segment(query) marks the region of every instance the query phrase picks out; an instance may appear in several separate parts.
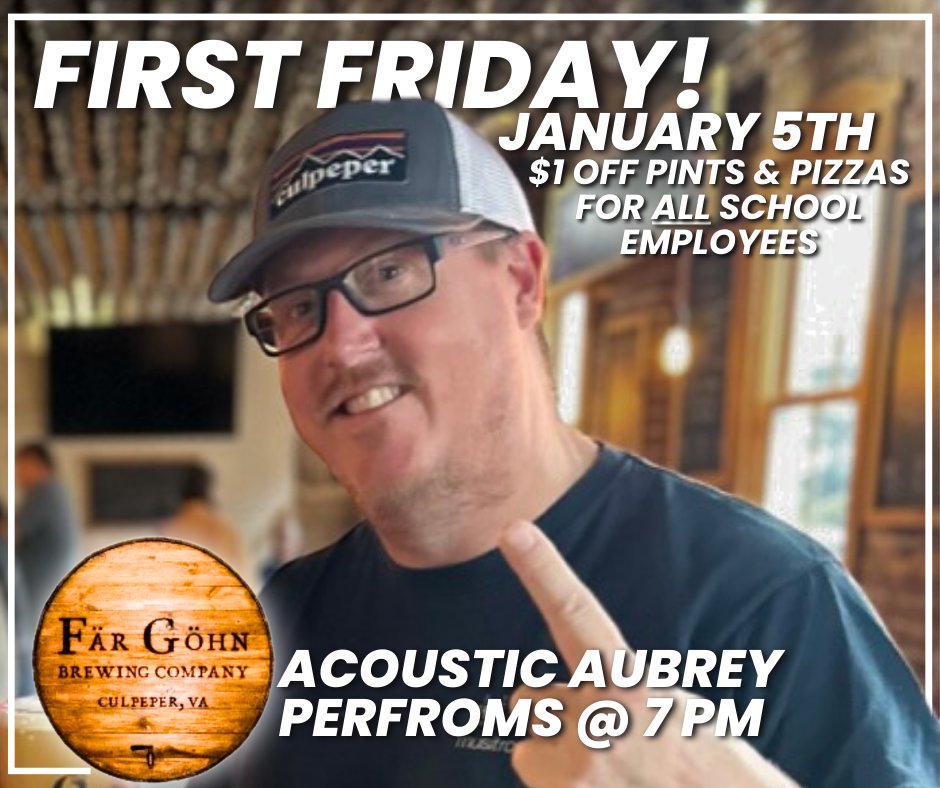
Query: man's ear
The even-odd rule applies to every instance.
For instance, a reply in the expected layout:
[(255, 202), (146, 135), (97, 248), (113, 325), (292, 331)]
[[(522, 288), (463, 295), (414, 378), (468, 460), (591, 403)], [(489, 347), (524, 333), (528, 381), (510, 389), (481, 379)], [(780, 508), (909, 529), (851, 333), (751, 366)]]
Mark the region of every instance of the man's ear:
[(545, 278), (547, 274), (548, 251), (542, 240), (532, 231), (524, 231), (510, 241), (508, 253), (508, 269), (516, 286), (515, 300), (520, 327), (528, 328), (540, 322), (544, 310), (545, 292)]

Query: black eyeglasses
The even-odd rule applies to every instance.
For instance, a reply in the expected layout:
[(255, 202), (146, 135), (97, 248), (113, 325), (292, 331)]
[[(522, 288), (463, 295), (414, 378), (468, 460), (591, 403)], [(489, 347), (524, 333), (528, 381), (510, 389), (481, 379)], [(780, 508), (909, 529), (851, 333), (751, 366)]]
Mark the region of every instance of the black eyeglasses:
[(466, 232), (432, 235), (402, 242), (373, 253), (351, 264), (331, 277), (292, 287), (263, 300), (245, 313), (244, 318), (248, 332), (256, 338), (264, 352), (270, 356), (279, 356), (315, 341), (321, 336), (326, 326), (328, 294), (333, 290), (339, 290), (353, 307), (364, 316), (377, 316), (405, 307), (429, 296), (436, 288), (435, 265), (449, 253), (508, 238), (516, 233), (500, 228)]

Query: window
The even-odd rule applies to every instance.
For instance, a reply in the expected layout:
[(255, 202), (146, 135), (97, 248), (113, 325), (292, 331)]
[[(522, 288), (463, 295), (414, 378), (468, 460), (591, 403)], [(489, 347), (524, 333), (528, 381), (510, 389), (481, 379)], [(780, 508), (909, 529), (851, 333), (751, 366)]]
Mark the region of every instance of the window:
[(813, 257), (792, 258), (790, 297), (780, 390), (770, 403), (764, 485), (764, 505), (773, 513), (801, 527), (841, 556), (845, 543), (854, 459), (859, 390), (874, 268), (879, 205), (877, 191), (841, 189), (843, 196), (858, 194), (861, 222), (819, 220), (806, 225), (819, 233), (819, 249)]
[(573, 425), (579, 423), (582, 407), (581, 396), (585, 346), (587, 326), (588, 299), (585, 292), (580, 290), (569, 293), (561, 300), (559, 308), (559, 329), (558, 350), (556, 359), (557, 403), (559, 414), (565, 423)]

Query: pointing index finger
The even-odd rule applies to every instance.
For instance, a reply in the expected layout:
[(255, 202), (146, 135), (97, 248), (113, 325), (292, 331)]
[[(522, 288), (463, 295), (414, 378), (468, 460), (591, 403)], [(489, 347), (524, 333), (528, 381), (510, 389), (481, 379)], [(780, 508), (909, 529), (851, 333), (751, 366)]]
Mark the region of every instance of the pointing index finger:
[(588, 588), (584, 585), (544, 533), (531, 522), (518, 521), (506, 528), (499, 537), (499, 548), (542, 615), (569, 671), (574, 671), (588, 649), (601, 649), (607, 665), (614, 650), (628, 648), (626, 641), (614, 622)]

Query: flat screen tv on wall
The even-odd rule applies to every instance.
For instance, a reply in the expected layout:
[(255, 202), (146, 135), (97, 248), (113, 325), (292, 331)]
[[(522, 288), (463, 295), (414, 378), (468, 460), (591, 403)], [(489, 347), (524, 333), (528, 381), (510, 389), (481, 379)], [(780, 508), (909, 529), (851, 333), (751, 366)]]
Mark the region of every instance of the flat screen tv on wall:
[(48, 363), (49, 400), (49, 428), (57, 436), (81, 436), (193, 433), (230, 433), (233, 429), (236, 343), (234, 322), (218, 323), (165, 323), (103, 328), (51, 329)]

